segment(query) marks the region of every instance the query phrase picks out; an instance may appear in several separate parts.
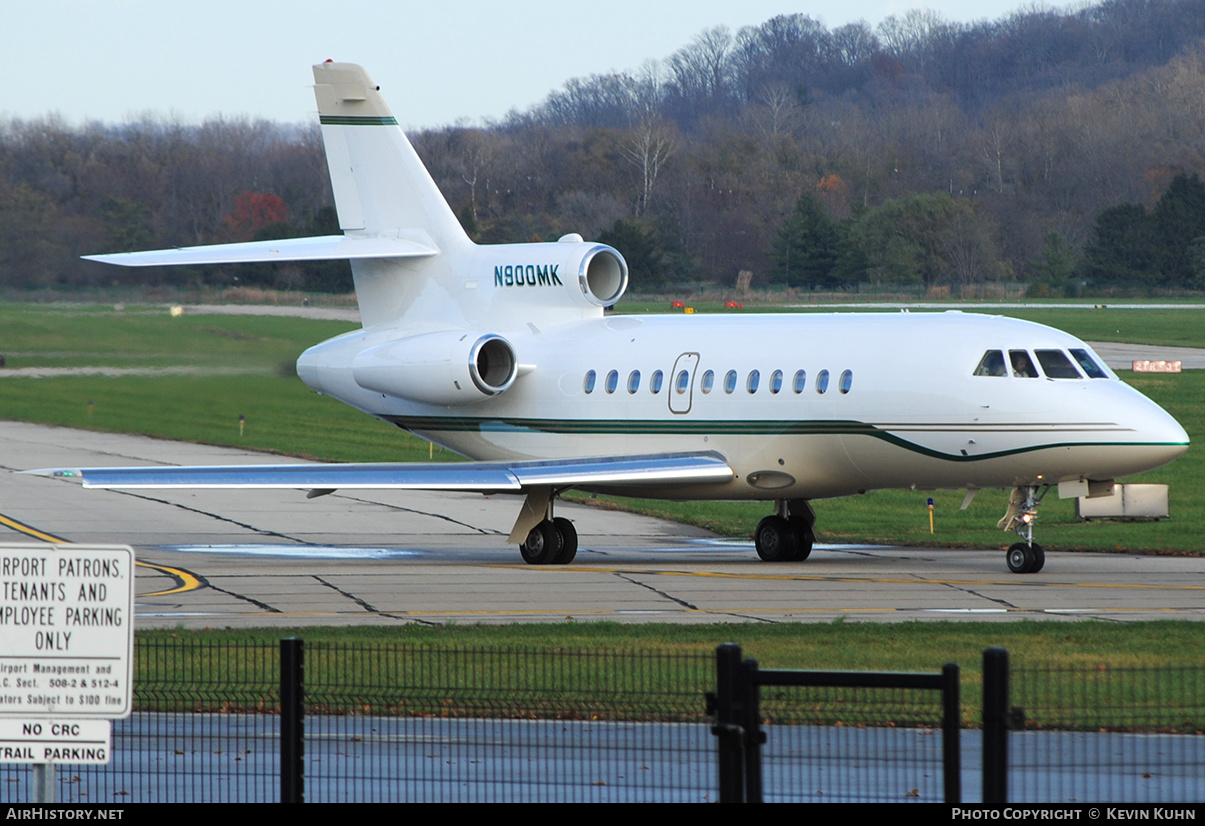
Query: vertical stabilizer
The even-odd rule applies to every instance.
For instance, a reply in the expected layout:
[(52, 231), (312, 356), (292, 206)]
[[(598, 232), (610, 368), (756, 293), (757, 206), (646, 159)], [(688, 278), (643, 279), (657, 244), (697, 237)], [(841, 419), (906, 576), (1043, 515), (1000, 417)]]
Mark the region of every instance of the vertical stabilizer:
[(347, 231), (362, 231), (371, 235), (393, 235), (398, 232), (425, 231), (439, 247), (468, 241), (456, 218), (363, 67), (354, 64), (329, 62), (313, 66), (320, 121), (341, 228)]
[[(313, 66), (315, 94), (340, 226), (350, 236), (406, 239), (437, 248), (445, 262), (450, 252), (472, 243), (364, 69), (356, 64), (328, 62)], [(407, 303), (404, 296), (418, 285), (401, 283), (447, 271), (432, 259), (403, 265), (380, 261), (353, 261), (353, 275), (365, 327), (395, 322)]]

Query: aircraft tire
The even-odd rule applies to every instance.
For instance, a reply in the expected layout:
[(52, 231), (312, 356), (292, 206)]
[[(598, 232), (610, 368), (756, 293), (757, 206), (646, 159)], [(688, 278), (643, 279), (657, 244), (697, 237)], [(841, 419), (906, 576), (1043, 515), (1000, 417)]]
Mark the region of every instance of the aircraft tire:
[(811, 526), (804, 524), (794, 525), (794, 529), (796, 538), (796, 551), (793, 557), (793, 561), (803, 561), (807, 559), (812, 551), (815, 541), (815, 536), (814, 531)]
[(557, 517), (552, 520), (553, 527), (562, 539), (560, 551), (552, 561), (553, 564), (569, 564), (575, 558), (578, 548), (578, 535), (572, 522), (565, 517)]
[(562, 535), (550, 520), (544, 520), (535, 526), (529, 533), (525, 542), (518, 547), (524, 561), (529, 564), (552, 564), (562, 549), (563, 541)]
[[(1039, 546), (1031, 546), (1026, 543), (1019, 542), (1014, 544), (1008, 549), (1006, 557), (1008, 567), (1011, 572), (1017, 574), (1034, 573), (1034, 567), (1037, 562), (1037, 555), (1033, 549)], [(1044, 552), (1041, 560), (1044, 564)]]
[(1032, 546), (1034, 557), (1034, 561), (1028, 573), (1037, 573), (1041, 571), (1044, 566), (1045, 560), (1045, 556), (1044, 549), (1035, 542)]
[(764, 562), (782, 562), (795, 560), (798, 547), (795, 531), (789, 521), (777, 515), (770, 515), (760, 521), (754, 536), (756, 552)]

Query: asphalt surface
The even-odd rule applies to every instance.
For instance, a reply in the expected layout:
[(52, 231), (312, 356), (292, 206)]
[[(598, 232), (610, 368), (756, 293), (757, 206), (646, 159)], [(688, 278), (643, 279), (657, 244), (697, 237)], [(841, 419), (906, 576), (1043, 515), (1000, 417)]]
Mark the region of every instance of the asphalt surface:
[(1205, 559), (1049, 552), (1044, 572), (1024, 577), (1007, 573), (1003, 551), (819, 545), (806, 562), (770, 566), (757, 560), (751, 542), (718, 538), (674, 523), (584, 506), (559, 505), (558, 514), (574, 520), (582, 541), (578, 557), (570, 566), (526, 566), (506, 538), (520, 504), (519, 497), (401, 492), (341, 492), (311, 500), (294, 491), (87, 491), (72, 481), (14, 473), (30, 468), (164, 464), (219, 464), (279, 462), (281, 458), (237, 450), (0, 421), (0, 528), (12, 542), (42, 539), (132, 544), (139, 559), (136, 612), (138, 627), (214, 627), (424, 623), (610, 621), (694, 623), (857, 620), (887, 622), (923, 619), (1011, 620), (1024, 618), (1205, 619)]

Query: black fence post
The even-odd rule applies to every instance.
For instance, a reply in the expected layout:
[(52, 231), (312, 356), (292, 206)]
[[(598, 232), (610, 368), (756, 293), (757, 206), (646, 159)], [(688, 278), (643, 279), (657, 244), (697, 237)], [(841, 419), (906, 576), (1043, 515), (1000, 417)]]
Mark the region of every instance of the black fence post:
[(958, 664), (948, 663), (942, 667), (942, 698), (943, 706), (942, 725), (943, 747), (943, 774), (945, 802), (949, 804), (961, 803), (961, 713), (960, 690), (960, 670)]
[(303, 640), (296, 638), (288, 638), (280, 640), (280, 802), (285, 803), (303, 803), (304, 799), (304, 664)]
[(1009, 667), (1008, 652), (1002, 648), (988, 648), (983, 653), (983, 757), (982, 802), (986, 805), (1002, 805), (1008, 802), (1007, 778), (1008, 760), (1008, 749)]
[(740, 672), (744, 722), (743, 743), (743, 751), (745, 762), (745, 803), (763, 803), (762, 745), (767, 741), (761, 726), (760, 701), (760, 685), (757, 677), (760, 669), (757, 661), (750, 659), (743, 664)]
[(731, 643), (725, 643), (716, 648), (717, 681), (716, 686), (716, 724), (712, 730), (718, 741), (719, 799), (721, 803), (744, 803), (744, 785), (743, 732), (740, 723), (743, 717), (741, 707), (741, 646)]

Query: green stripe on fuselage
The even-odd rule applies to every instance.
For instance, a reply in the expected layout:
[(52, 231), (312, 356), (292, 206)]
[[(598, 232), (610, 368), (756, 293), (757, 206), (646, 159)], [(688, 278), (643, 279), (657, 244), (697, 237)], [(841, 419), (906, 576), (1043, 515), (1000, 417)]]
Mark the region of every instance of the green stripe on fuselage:
[[(567, 420), (516, 418), (469, 418), (386, 416), (386, 420), (406, 430), (419, 432), (496, 433), (524, 431), (534, 433), (568, 435), (731, 435), (745, 436), (858, 435), (880, 439), (900, 448), (929, 457), (955, 462), (975, 462), (1048, 449), (1095, 446), (1158, 446), (1166, 443), (1105, 441), (1079, 442), (1052, 442), (972, 455), (950, 454), (920, 445), (869, 424), (852, 420), (822, 421), (791, 421), (775, 420), (753, 421), (711, 420)], [(951, 425), (946, 432), (966, 433), (975, 426)], [(1015, 431), (1032, 435), (1033, 429)], [(926, 432), (939, 433), (944, 431), (934, 429)]]

